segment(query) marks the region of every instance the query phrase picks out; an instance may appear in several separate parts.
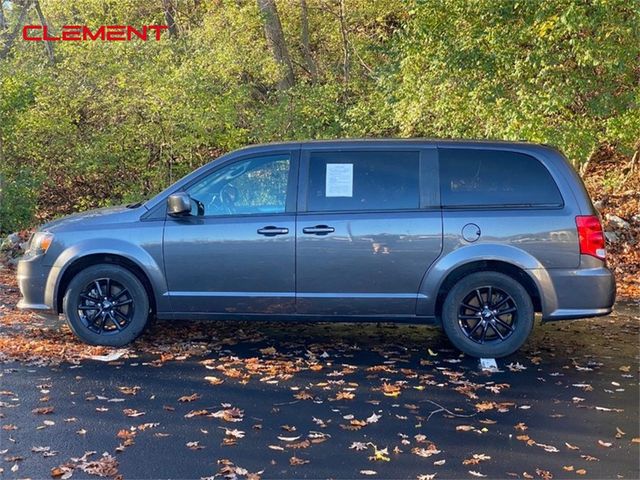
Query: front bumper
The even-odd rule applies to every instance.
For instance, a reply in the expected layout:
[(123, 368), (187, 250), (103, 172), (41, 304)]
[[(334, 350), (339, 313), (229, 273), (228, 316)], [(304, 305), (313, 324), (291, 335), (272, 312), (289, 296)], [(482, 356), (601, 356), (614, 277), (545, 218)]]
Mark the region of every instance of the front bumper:
[(19, 287), (22, 297), (16, 306), (20, 309), (36, 310), (41, 313), (56, 313), (52, 299), (54, 295), (47, 295), (47, 283), (52, 267), (44, 265), (42, 260), (42, 256), (25, 256), (18, 262), (17, 271), (17, 278)]
[(589, 268), (581, 268), (573, 270), (560, 269), (560, 270), (549, 269), (549, 275), (556, 298), (556, 304), (552, 310), (543, 316), (543, 320), (547, 321), (584, 318), (607, 315), (612, 311), (615, 300), (616, 292), (615, 278), (610, 270), (602, 265)]

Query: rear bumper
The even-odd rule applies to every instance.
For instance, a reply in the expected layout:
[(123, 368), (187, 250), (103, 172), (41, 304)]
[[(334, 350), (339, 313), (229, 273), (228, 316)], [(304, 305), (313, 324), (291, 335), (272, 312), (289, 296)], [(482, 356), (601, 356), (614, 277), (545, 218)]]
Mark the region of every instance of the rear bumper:
[(607, 315), (611, 312), (615, 301), (616, 291), (615, 278), (609, 269), (603, 266), (589, 268), (584, 268), (572, 270), (548, 270), (552, 288), (555, 293), (556, 300), (554, 305), (547, 311), (543, 313), (543, 320), (547, 321), (593, 317)]

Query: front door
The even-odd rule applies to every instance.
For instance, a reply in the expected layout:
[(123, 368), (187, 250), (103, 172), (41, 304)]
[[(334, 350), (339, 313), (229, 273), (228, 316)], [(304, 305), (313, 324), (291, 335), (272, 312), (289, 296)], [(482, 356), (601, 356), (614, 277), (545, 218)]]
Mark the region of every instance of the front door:
[(414, 315), (422, 276), (442, 251), (442, 219), (438, 204), (435, 148), (425, 151), (339, 150), (303, 151), (301, 169), (300, 211), (297, 224), (297, 312), (301, 314), (339, 315)]
[(193, 205), (191, 215), (178, 218), (167, 216), (164, 237), (164, 259), (172, 310), (177, 313), (293, 313), (295, 309), (295, 216), (296, 152), (285, 152), (241, 159), (212, 170), (185, 189), (191, 196)]

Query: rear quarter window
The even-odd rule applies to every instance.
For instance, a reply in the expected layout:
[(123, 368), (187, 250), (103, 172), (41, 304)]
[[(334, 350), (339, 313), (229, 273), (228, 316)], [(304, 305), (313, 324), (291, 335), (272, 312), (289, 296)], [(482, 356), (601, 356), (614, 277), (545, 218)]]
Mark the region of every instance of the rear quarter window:
[(505, 207), (536, 206), (557, 207), (563, 205), (562, 195), (547, 168), (535, 158), (529, 155), (508, 151), (464, 149), (439, 149), (441, 192), (442, 205), (446, 207), (469, 207), (482, 206)]

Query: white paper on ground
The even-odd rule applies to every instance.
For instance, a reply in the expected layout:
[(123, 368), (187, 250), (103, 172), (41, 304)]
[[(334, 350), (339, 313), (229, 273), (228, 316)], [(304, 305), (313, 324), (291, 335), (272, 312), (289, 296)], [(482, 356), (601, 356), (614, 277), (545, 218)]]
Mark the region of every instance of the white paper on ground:
[(482, 370), (494, 371), (498, 371), (497, 363), (496, 363), (495, 359), (491, 358), (481, 358), (480, 361), (480, 366)]
[(326, 164), (326, 184), (325, 197), (353, 197), (353, 164), (342, 164)]
[(129, 349), (120, 349), (106, 355), (88, 355), (84, 357), (87, 358), (98, 361), (107, 362), (114, 361), (119, 359), (125, 354), (129, 353)]

